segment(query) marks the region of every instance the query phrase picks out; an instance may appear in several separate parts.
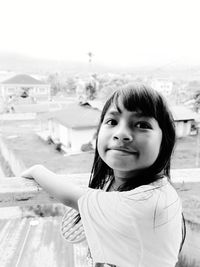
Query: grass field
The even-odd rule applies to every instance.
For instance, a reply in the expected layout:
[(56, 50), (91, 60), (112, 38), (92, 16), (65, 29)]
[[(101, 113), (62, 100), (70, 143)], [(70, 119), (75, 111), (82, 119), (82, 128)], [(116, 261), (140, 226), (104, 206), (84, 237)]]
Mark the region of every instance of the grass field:
[(187, 220), (188, 221), (194, 225), (196, 225), (200, 231), (200, 184), (199, 182), (197, 183), (192, 183), (174, 184), (174, 185), (177, 190), (178, 193), (182, 200), (183, 209), (185, 217)]
[(94, 154), (93, 152), (88, 152), (76, 155), (66, 156), (56, 150), (53, 144), (50, 145), (43, 141), (36, 133), (40, 129), (38, 122), (34, 121), (28, 121), (30, 122), (23, 121), (25, 122), (8, 122), (1, 125), (1, 135), (7, 145), (15, 154), (19, 159), (23, 161), (25, 166), (29, 167), (35, 164), (43, 164), (54, 172), (62, 174), (75, 173), (83, 173), (90, 172), (92, 165), (93, 158)]
[(177, 139), (176, 145), (175, 147), (174, 154), (172, 158), (172, 168), (182, 169), (185, 168), (193, 168), (200, 167), (200, 154), (196, 152), (198, 152), (197, 147), (198, 143), (197, 140), (197, 136), (194, 135), (190, 136), (189, 136), (182, 138)]

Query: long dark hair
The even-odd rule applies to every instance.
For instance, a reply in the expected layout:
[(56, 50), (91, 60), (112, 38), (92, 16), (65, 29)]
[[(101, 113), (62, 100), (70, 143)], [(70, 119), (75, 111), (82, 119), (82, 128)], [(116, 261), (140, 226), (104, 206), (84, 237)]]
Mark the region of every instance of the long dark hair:
[[(162, 131), (162, 140), (159, 154), (155, 162), (151, 166), (144, 170), (141, 170), (138, 176), (133, 179), (128, 179), (121, 187), (120, 185), (119, 191), (125, 191), (133, 189), (141, 185), (148, 184), (157, 180), (165, 176), (170, 180), (170, 162), (176, 139), (175, 127), (172, 115), (165, 100), (159, 93), (148, 86), (139, 84), (135, 84), (133, 85), (129, 85), (114, 92), (111, 96), (106, 102), (102, 111), (99, 125), (97, 131), (97, 138), (96, 142), (98, 142), (98, 134), (105, 115), (112, 104), (118, 107), (118, 103), (119, 99), (128, 111), (140, 111), (145, 116), (151, 117), (155, 118), (159, 125)], [(96, 146), (94, 159), (89, 185), (90, 188), (100, 188), (102, 189), (109, 179), (113, 179), (113, 171), (100, 157)]]

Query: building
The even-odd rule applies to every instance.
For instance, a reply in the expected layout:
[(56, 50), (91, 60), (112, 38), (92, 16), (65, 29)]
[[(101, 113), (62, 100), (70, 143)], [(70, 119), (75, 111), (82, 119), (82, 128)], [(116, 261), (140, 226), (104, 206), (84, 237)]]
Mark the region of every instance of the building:
[(0, 97), (5, 101), (9, 102), (13, 100), (14, 99), (32, 99), (29, 101), (35, 102), (46, 101), (50, 99), (50, 85), (44, 82), (34, 78), (32, 76), (24, 74), (19, 74), (21, 75), (16, 75), (0, 83)]
[(171, 106), (170, 108), (172, 112), (176, 128), (176, 135), (178, 138), (183, 137), (190, 135), (191, 131), (192, 124), (195, 122), (196, 118), (196, 113), (193, 112), (187, 108), (183, 106)]
[(38, 119), (39, 118), (41, 122), (41, 131), (39, 134), (42, 138), (47, 140), (49, 138), (56, 144), (60, 144), (63, 150), (69, 153), (81, 152), (82, 145), (94, 142), (94, 136), (95, 136), (100, 117), (100, 111), (97, 109), (91, 107), (90, 105), (83, 106), (76, 104), (70, 104), (64, 109), (54, 112), (48, 113), (44, 115), (39, 115)]

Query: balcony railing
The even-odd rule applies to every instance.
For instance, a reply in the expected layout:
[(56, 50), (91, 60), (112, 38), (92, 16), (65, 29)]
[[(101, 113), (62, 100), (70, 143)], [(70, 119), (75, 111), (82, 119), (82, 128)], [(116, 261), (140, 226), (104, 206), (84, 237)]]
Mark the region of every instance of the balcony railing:
[[(58, 203), (57, 200), (52, 197), (43, 190), (34, 180), (17, 177), (12, 178), (8, 177), (0, 179), (0, 207), (10, 207), (31, 206), (41, 204), (49, 204)], [(184, 252), (189, 261), (196, 261), (199, 265), (200, 259), (200, 224), (196, 221), (192, 222), (190, 215), (186, 211), (185, 215), (187, 226), (187, 235)], [(66, 253), (60, 252), (61, 257), (68, 257), (69, 259), (67, 267), (84, 267), (86, 266), (83, 260), (84, 255), (80, 254), (85, 250), (85, 245), (74, 246), (73, 249), (71, 245), (66, 248)], [(21, 241), (21, 247), (16, 257), (15, 264), (10, 265), (4, 261), (5, 265), (1, 262), (1, 255), (0, 258), (0, 266), (11, 267), (22, 267), (27, 266), (22, 264), (22, 259), (23, 249), (26, 250), (26, 242), (28, 238), (31, 238), (31, 230), (34, 226), (36, 231), (38, 222), (41, 219), (29, 218), (29, 227), (24, 238), (24, 241)], [(175, 170), (172, 174), (174, 182), (178, 182), (186, 185), (190, 180), (200, 182), (200, 169), (194, 169), (192, 170)], [(48, 261), (54, 249), (54, 245), (52, 242), (50, 247), (43, 248), (43, 252), (40, 252), (37, 256), (38, 260), (38, 264), (32, 265), (30, 263), (30, 267), (44, 266), (48, 266), (48, 264), (40, 262), (40, 258), (46, 259)], [(77, 175), (63, 176), (63, 179), (68, 179), (82, 186), (86, 186), (88, 184), (89, 174), (75, 174)], [(5, 242), (3, 243), (1, 239), (3, 236), (0, 229), (0, 256), (2, 251), (4, 252), (5, 246)], [(61, 267), (65, 264), (57, 264), (55, 259), (50, 259), (54, 261), (54, 265), (49, 265), (50, 266)], [(15, 249), (11, 246), (8, 254), (8, 260)], [(195, 196), (196, 204), (200, 208), (200, 196), (199, 198)], [(59, 227), (56, 223), (53, 227)], [(81, 260), (77, 261), (77, 257), (81, 258)], [(42, 229), (39, 235), (43, 234)], [(47, 237), (42, 241), (46, 242)], [(51, 229), (52, 233), (55, 229)], [(187, 185), (184, 189), (187, 190)], [(0, 228), (1, 226), (1, 220), (0, 222)], [(15, 248), (16, 250), (20, 248)]]
[[(10, 207), (14, 206), (33, 205), (43, 204), (58, 203), (56, 199), (52, 197), (47, 193), (33, 180), (20, 177), (10, 177), (6, 178), (1, 178), (0, 181), (0, 207)], [(75, 175), (70, 175), (64, 176), (63, 174), (63, 179), (66, 179), (71, 181), (82, 186), (87, 186), (89, 177), (89, 174), (77, 174)]]

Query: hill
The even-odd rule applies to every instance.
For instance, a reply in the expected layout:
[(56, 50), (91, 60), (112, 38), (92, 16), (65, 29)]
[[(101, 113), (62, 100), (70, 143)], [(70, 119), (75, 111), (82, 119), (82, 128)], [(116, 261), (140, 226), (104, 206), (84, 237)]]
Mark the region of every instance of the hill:
[(11, 71), (25, 73), (32, 73), (45, 74), (55, 72), (59, 72), (80, 73), (84, 72), (88, 73), (89, 70), (98, 73), (121, 71), (120, 67), (108, 66), (101, 65), (96, 63), (92, 65), (90, 69), (89, 69), (89, 65), (87, 61), (85, 62), (81, 62), (69, 60), (54, 60), (38, 58), (35, 58), (15, 53), (4, 53), (0, 52), (0, 70)]
[(200, 80), (200, 65), (196, 64), (190, 64), (187, 62), (171, 62), (157, 66), (153, 66), (148, 61), (146, 66), (141, 66), (135, 65), (131, 66), (123, 67), (119, 65), (115, 66), (107, 64), (99, 64), (94, 61), (90, 67), (88, 62), (81, 62), (69, 60), (54, 60), (30, 57), (22, 54), (5, 52), (0, 52), (0, 71), (10, 71), (20, 73), (28, 73), (26, 74), (36, 73), (40, 75), (46, 75), (53, 72), (65, 72), (70, 74), (85, 73), (91, 72), (98, 73), (129, 73), (141, 78), (157, 77), (162, 78), (167, 78), (173, 80), (183, 80), (187, 81), (192, 80)]

